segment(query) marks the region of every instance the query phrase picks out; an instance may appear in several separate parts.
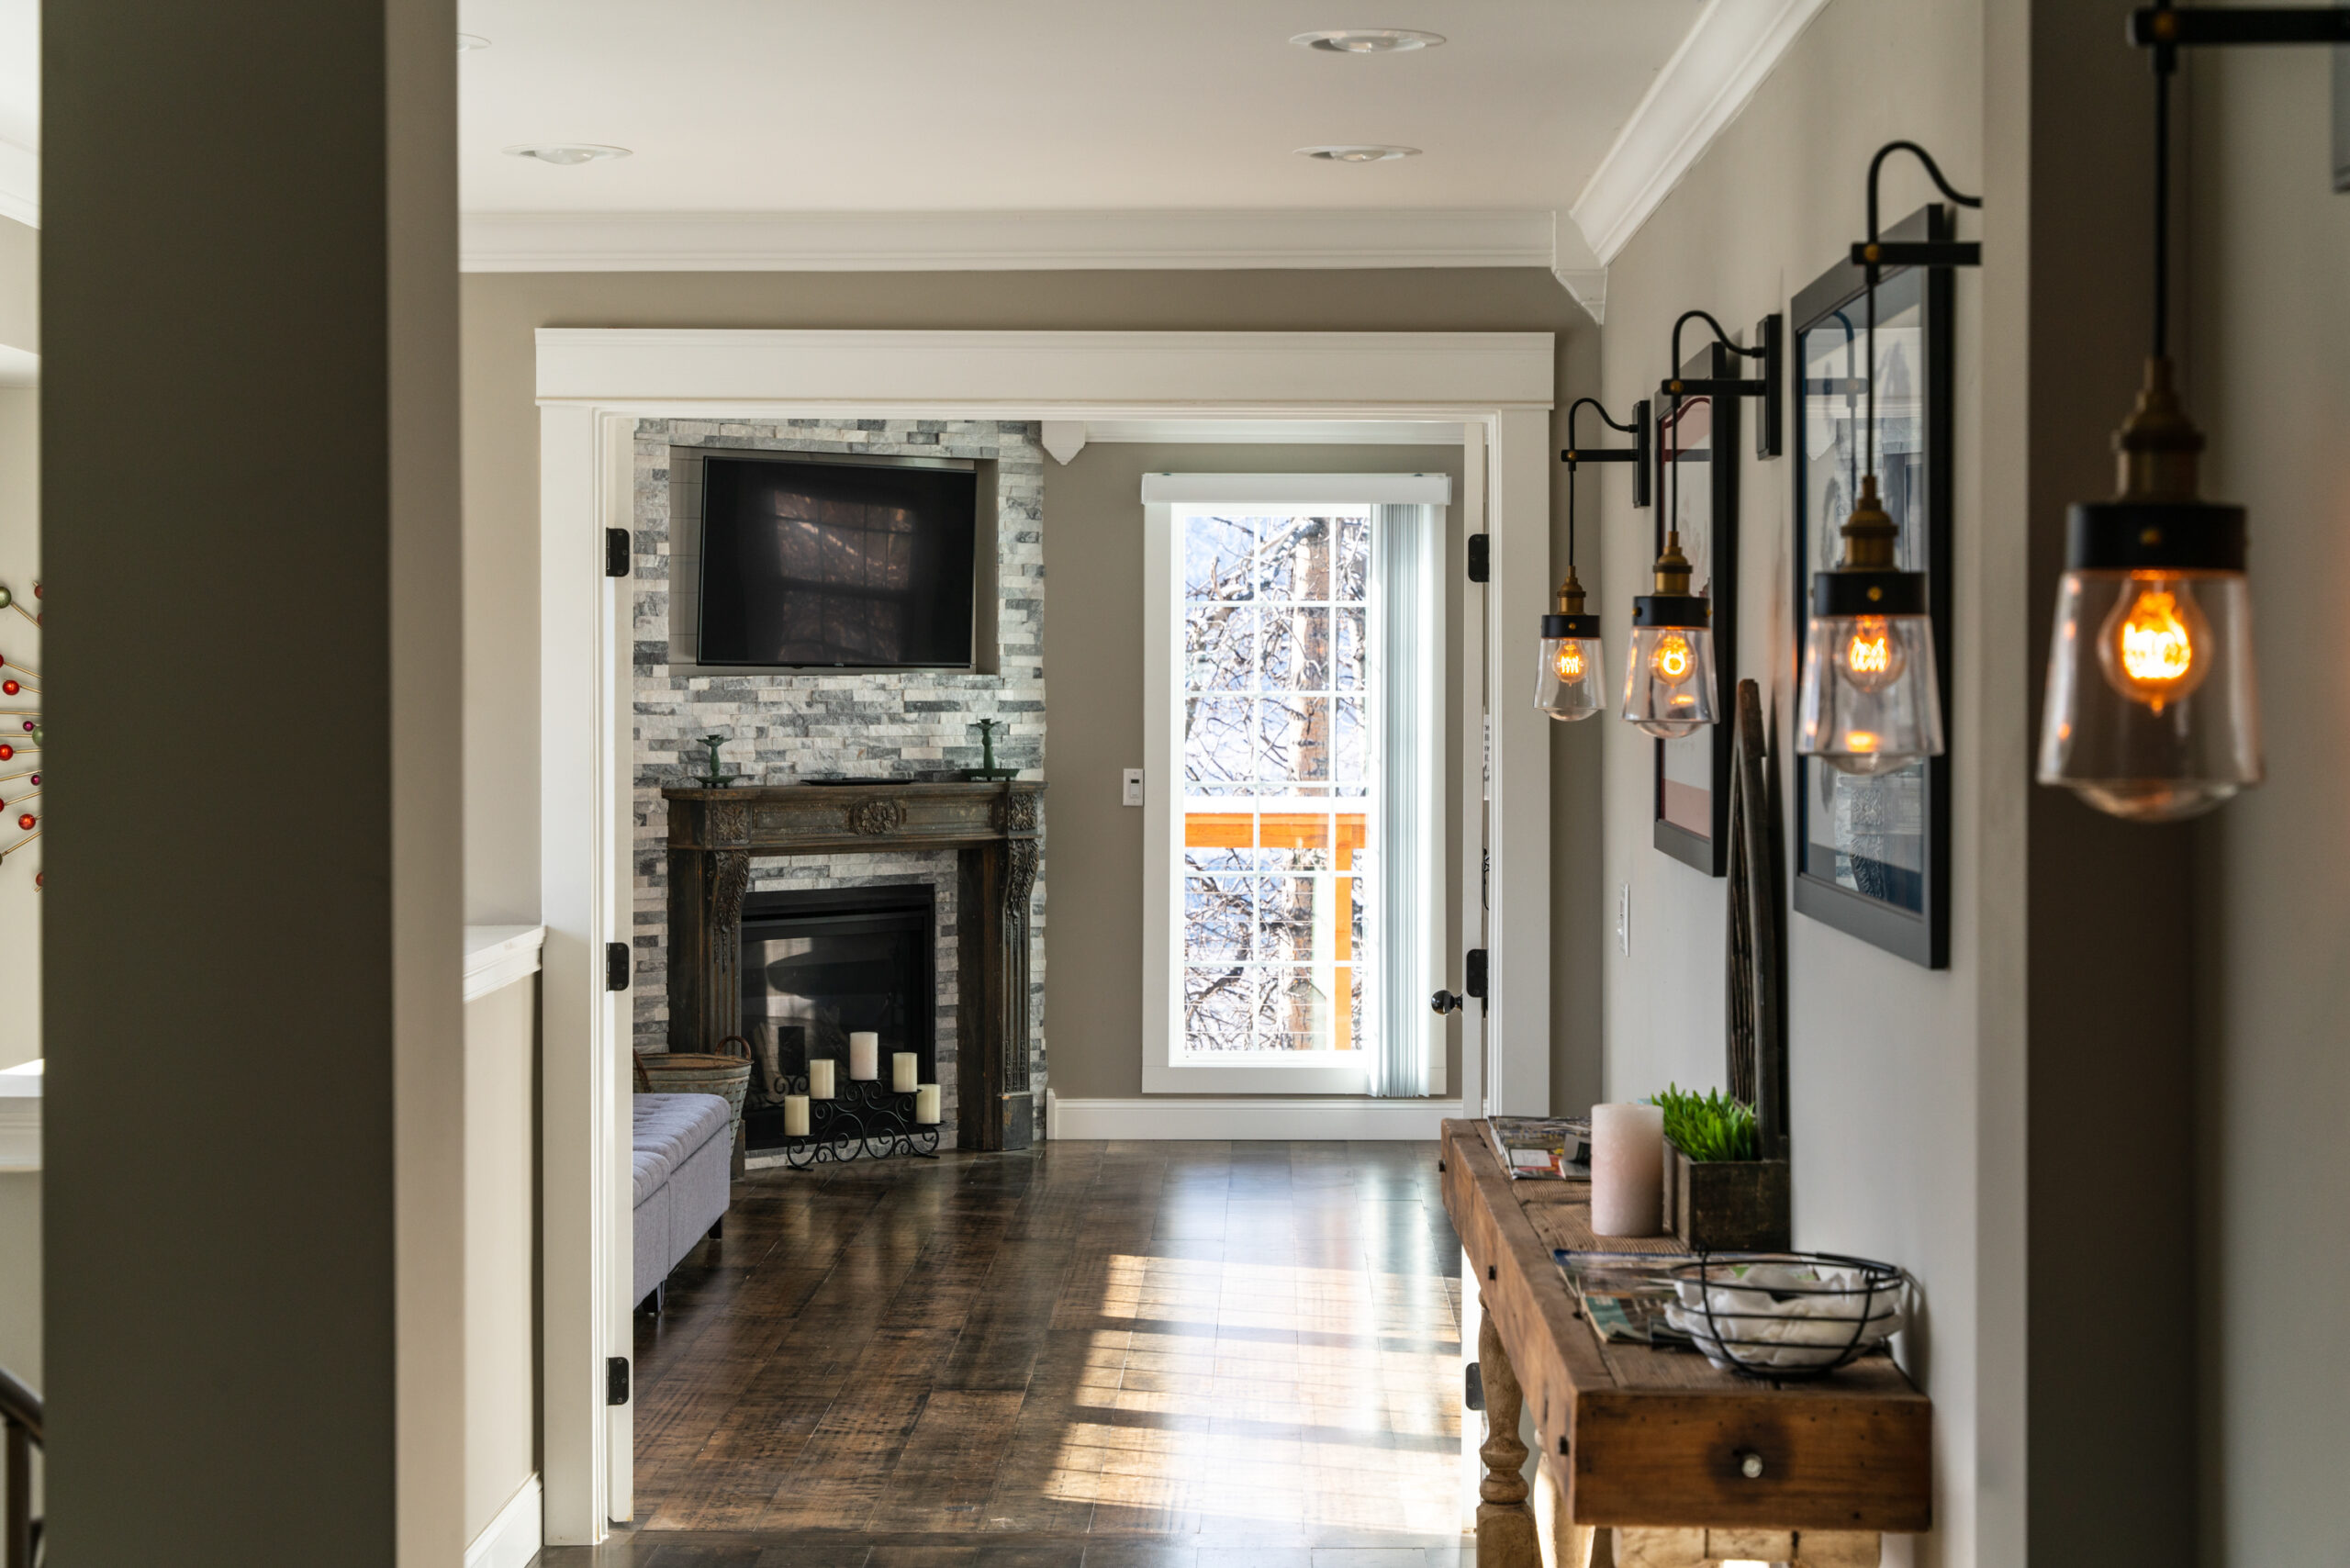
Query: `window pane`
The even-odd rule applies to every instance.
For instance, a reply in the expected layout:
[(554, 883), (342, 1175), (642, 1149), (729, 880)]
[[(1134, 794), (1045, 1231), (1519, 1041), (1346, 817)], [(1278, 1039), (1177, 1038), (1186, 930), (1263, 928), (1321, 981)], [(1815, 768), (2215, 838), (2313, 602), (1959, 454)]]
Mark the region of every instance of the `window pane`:
[(1252, 878), (1237, 876), (1204, 877), (1195, 876), (1185, 879), (1184, 940), (1187, 956), (1195, 961), (1244, 960), (1252, 956)]
[(1354, 697), (1340, 697), (1334, 700), (1317, 698), (1315, 701), (1335, 701), (1336, 715), (1335, 760), (1330, 771), (1341, 783), (1360, 784), (1368, 781), (1370, 745), (1361, 700)]
[(1219, 969), (1186, 968), (1183, 980), (1186, 1046), (1190, 1050), (1245, 1052), (1255, 1048), (1249, 1024), (1256, 1008), (1257, 970), (1237, 967)]
[(1365, 610), (1360, 609), (1340, 609), (1336, 611), (1336, 641), (1333, 686), (1339, 690), (1363, 690), (1367, 684)]
[[(1297, 607), (1268, 611), (1265, 681), (1267, 688), (1316, 691), (1328, 689), (1331, 660), (1330, 610), (1319, 607)], [(1278, 638), (1282, 655), (1277, 666), (1270, 650)]]
[(1184, 537), (1184, 597), (1189, 600), (1241, 599), (1251, 597), (1248, 588), (1254, 538), (1253, 528), (1248, 520), (1192, 516), (1187, 521)]
[(1248, 697), (1208, 696), (1191, 699), (1186, 702), (1185, 779), (1204, 784), (1248, 784), (1256, 772), (1252, 738), (1256, 703)]
[(1189, 608), (1185, 619), (1185, 678), (1187, 689), (1193, 691), (1245, 691), (1254, 689), (1259, 611), (1251, 607), (1217, 605)]
[(1336, 567), (1336, 591), (1333, 597), (1342, 601), (1362, 602), (1367, 600), (1370, 555), (1370, 522), (1367, 516), (1345, 519), (1340, 524)]
[(1270, 876), (1260, 879), (1257, 958), (1278, 960), (1309, 960), (1315, 958), (1318, 888), (1326, 885), (1311, 876)]

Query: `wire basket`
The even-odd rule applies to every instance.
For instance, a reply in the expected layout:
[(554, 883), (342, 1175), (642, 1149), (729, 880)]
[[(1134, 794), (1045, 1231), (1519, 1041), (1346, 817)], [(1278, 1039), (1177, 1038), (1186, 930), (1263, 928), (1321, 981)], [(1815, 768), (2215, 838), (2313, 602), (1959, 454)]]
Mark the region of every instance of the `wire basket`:
[(1906, 1271), (1887, 1264), (1828, 1252), (1739, 1253), (1734, 1259), (1700, 1257), (1670, 1269), (1677, 1298), (1665, 1308), (1668, 1324), (1689, 1337), (1714, 1365), (1758, 1378), (1784, 1381), (1820, 1378), (1872, 1351), (1886, 1349), (1889, 1337), (1906, 1327), (1913, 1285)]

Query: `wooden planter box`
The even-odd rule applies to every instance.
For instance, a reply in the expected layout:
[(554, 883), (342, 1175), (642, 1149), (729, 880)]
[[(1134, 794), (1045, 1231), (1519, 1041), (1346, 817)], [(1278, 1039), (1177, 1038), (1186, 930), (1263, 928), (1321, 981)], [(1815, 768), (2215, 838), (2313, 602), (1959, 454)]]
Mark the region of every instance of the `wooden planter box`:
[(1666, 1139), (1663, 1203), (1666, 1224), (1671, 1232), (1693, 1250), (1786, 1250), (1791, 1245), (1791, 1175), (1787, 1160), (1695, 1161)]

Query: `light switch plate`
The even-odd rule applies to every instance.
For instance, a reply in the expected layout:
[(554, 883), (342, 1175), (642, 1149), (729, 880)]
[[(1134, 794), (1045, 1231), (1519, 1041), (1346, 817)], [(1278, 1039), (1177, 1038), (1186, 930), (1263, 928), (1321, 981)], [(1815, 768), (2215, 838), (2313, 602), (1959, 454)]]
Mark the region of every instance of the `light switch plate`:
[(1144, 774), (1142, 769), (1136, 768), (1124, 769), (1122, 776), (1123, 805), (1129, 807), (1139, 807), (1144, 805)]

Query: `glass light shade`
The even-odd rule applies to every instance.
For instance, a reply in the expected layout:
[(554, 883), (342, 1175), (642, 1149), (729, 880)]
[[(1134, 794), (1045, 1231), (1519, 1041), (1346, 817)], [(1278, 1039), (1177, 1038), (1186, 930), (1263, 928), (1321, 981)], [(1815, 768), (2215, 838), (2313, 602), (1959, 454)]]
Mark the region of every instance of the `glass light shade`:
[(1931, 621), (1924, 615), (1815, 615), (1810, 618), (1803, 663), (1797, 720), (1797, 749), (1847, 773), (1866, 776), (1894, 771), (1944, 750)]
[(1603, 645), (1597, 637), (1545, 637), (1539, 643), (1539, 659), (1534, 705), (1555, 720), (1570, 722), (1589, 717), (1604, 710)]
[(2247, 579), (2238, 570), (2076, 569), (2062, 578), (2049, 665), (2037, 776), (2042, 783), (2067, 786), (2098, 809), (2126, 819), (2156, 823), (2190, 817), (2210, 810), (2263, 778)]
[(1664, 739), (1680, 738), (1717, 721), (1715, 663), (1709, 629), (1702, 626), (1645, 625), (1635, 627), (1626, 678), (1623, 717), (1645, 732)]

